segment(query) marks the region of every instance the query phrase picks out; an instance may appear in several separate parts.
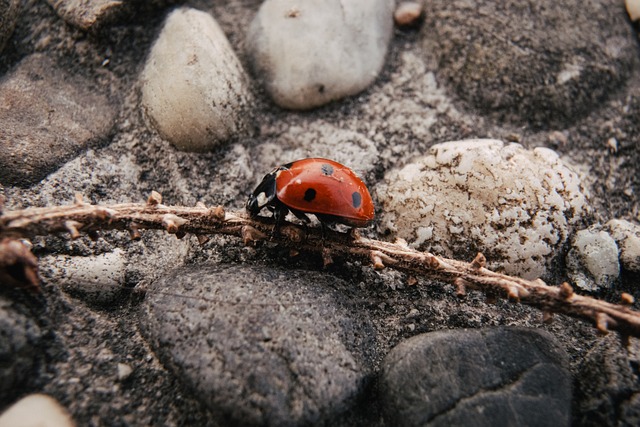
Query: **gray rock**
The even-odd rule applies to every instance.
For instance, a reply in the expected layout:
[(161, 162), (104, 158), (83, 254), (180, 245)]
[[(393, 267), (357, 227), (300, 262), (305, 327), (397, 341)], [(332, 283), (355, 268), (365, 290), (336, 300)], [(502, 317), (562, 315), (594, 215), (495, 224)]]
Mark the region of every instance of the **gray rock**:
[(205, 12), (187, 8), (181, 8), (171, 13), (167, 18), (163, 28), (151, 51), (142, 74), (142, 106), (152, 124), (164, 138), (181, 150), (202, 152), (208, 151), (225, 142), (247, 136), (250, 130), (252, 98), (249, 88), (248, 78), (224, 34), (212, 16)]
[(54, 9), (58, 15), (68, 23), (85, 31), (111, 22), (123, 12), (125, 2), (121, 0), (94, 0), (90, 1), (82, 0), (46, 0)]
[(298, 109), (309, 109), (362, 91), (372, 83), (382, 68), (393, 28), (394, 0), (356, 0), (345, 2), (338, 0), (297, 2), (290, 0), (267, 0), (262, 5), (250, 27), (247, 37), (247, 48), (257, 77), (263, 80), (267, 90), (275, 103), (285, 108)]
[(619, 259), (622, 267), (630, 271), (636, 272), (640, 272), (640, 226), (625, 220), (612, 220), (605, 224), (610, 234), (616, 242), (619, 249)]
[(636, 38), (617, 0), (593, 1), (570, 0), (561, 2), (553, 0), (540, 0), (530, 4), (512, 0), (498, 3), (491, 0), (470, 3), (438, 0), (427, 2), (425, 32), (425, 52), (430, 61), (438, 64), (440, 77), (447, 81), (456, 93), (483, 114), (491, 110), (497, 119), (542, 126), (561, 124), (563, 127), (600, 106), (607, 97), (623, 86), (637, 64)]
[(567, 255), (566, 260), (569, 278), (577, 287), (589, 291), (597, 291), (604, 288), (609, 289), (618, 278), (620, 273), (620, 268), (618, 258), (618, 248), (614, 239), (599, 226), (594, 226), (588, 229), (577, 231), (571, 242), (572, 246)]
[(49, 58), (40, 54), (34, 54), (23, 60), (16, 69), (0, 81), (0, 105), (11, 107), (0, 109), (0, 183), (7, 185), (28, 185), (38, 181), (88, 146), (107, 139), (115, 123), (116, 108), (108, 98), (97, 91), (95, 83), (83, 77), (68, 74)]
[(39, 357), (39, 346), (41, 338), (41, 330), (34, 320), (18, 311), (14, 307), (14, 302), (0, 296), (0, 361), (0, 402), (6, 402), (15, 397), (17, 390), (31, 379), (32, 371)]
[(21, 7), (21, 0), (0, 0), (0, 52), (2, 52), (6, 43), (13, 33)]
[(533, 279), (546, 275), (551, 264), (575, 228), (589, 213), (588, 195), (577, 173), (567, 166), (554, 151), (546, 148), (524, 149), (520, 144), (508, 144), (495, 140), (463, 140), (433, 145), (428, 155), (415, 159), (400, 169), (391, 170), (386, 174), (382, 185), (376, 186), (375, 193), (383, 209), (379, 224), (381, 231), (406, 240), (413, 247), (429, 250), (450, 257), (472, 259), (481, 250), (487, 257), (490, 267), (529, 279)]
[(356, 323), (340, 303), (344, 296), (336, 289), (347, 286), (344, 282), (319, 273), (276, 269), (257, 266), (215, 265), (180, 268), (165, 276), (151, 287), (145, 304), (144, 329), (159, 356), (214, 412), (222, 416), (225, 424), (252, 425), (294, 425), (327, 422), (350, 408), (365, 385), (373, 336), (371, 325)]
[(626, 351), (620, 351), (620, 342), (618, 336), (608, 336), (595, 343), (593, 347), (579, 363), (576, 374), (576, 405), (575, 412), (577, 416), (573, 425), (588, 426), (619, 425), (640, 425), (640, 387), (638, 383), (637, 368), (640, 361), (640, 347), (637, 340), (632, 339)]
[(126, 264), (124, 254), (121, 249), (116, 249), (112, 252), (94, 256), (75, 256), (57, 255), (41, 258), (39, 266), (43, 276), (67, 292), (93, 303), (102, 304), (110, 303), (120, 295), (124, 287)]
[(465, 425), (485, 426), (504, 425), (545, 425), (570, 426), (571, 406), (571, 378), (569, 373), (567, 357), (548, 332), (532, 329), (499, 327), (492, 329), (440, 331), (416, 336), (402, 342), (392, 350), (383, 362), (381, 381), (381, 390), (385, 413), (393, 425), (410, 426), (434, 426)]

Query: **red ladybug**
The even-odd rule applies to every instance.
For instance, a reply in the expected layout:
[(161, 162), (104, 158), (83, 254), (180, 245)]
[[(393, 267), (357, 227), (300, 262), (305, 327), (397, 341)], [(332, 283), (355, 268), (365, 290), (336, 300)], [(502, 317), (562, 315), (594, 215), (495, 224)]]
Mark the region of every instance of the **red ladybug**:
[(368, 188), (350, 168), (331, 160), (320, 158), (308, 158), (295, 161), (276, 168), (264, 177), (246, 202), (246, 210), (254, 217), (265, 207), (272, 212), (277, 223), (281, 223), (289, 211), (301, 220), (308, 222), (307, 214), (313, 214), (323, 223), (339, 223), (354, 227), (366, 227), (374, 220), (374, 206)]

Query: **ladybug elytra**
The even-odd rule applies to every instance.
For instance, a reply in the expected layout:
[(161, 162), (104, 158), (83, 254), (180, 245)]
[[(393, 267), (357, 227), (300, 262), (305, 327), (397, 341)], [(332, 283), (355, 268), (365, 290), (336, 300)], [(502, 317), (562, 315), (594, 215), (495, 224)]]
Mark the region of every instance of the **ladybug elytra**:
[(369, 191), (361, 179), (350, 168), (331, 160), (320, 158), (308, 158), (295, 161), (276, 168), (264, 177), (246, 202), (246, 210), (254, 217), (265, 207), (272, 212), (277, 223), (281, 223), (289, 211), (301, 220), (308, 222), (307, 214), (313, 214), (323, 223), (339, 223), (354, 227), (366, 227), (374, 220), (374, 206)]

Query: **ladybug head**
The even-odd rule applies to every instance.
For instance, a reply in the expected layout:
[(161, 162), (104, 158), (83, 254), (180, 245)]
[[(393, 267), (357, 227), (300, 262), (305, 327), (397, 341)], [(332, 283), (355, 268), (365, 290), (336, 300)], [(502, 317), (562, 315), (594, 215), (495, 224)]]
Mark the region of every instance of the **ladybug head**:
[(276, 171), (270, 172), (272, 173), (267, 174), (249, 197), (246, 204), (246, 210), (253, 216), (257, 215), (264, 206), (273, 206), (275, 202), (277, 190), (276, 187)]

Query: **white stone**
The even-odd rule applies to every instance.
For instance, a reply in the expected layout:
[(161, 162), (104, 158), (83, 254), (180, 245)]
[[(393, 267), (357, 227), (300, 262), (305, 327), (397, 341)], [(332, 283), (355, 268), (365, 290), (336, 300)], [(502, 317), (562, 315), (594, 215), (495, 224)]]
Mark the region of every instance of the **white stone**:
[(116, 249), (112, 252), (106, 253), (95, 256), (78, 256), (54, 255), (41, 258), (40, 266), (44, 276), (55, 282), (65, 290), (85, 297), (94, 302), (102, 303), (109, 302), (121, 292), (125, 282), (126, 263), (124, 252), (120, 249)]
[(633, 22), (637, 21), (640, 17), (640, 0), (625, 0), (625, 6), (631, 20)]
[(578, 231), (572, 240), (572, 247), (567, 256), (567, 266), (570, 279), (577, 287), (589, 291), (597, 291), (603, 288), (611, 288), (614, 282), (618, 279), (620, 271), (618, 259), (618, 248), (614, 239), (599, 227), (595, 226), (588, 229)]
[(620, 262), (625, 269), (635, 272), (640, 272), (640, 225), (635, 224), (625, 220), (614, 219), (605, 224), (611, 235), (618, 245)]
[(247, 76), (224, 34), (212, 16), (207, 13), (187, 8), (176, 9), (169, 15), (159, 36), (154, 44), (142, 74), (142, 105), (150, 121), (160, 134), (182, 151), (208, 151), (224, 142), (240, 138), (248, 134), (252, 101)]
[(34, 394), (27, 396), (15, 403), (0, 416), (0, 427), (72, 427), (75, 425), (67, 411), (54, 399), (48, 395), (40, 394)]
[(382, 68), (392, 33), (394, 0), (310, 0), (302, 2), (293, 0), (266, 0), (261, 6), (249, 29), (247, 47), (257, 77), (263, 80), (267, 90), (276, 104), (290, 109), (309, 109), (362, 91), (372, 83)]
[(549, 262), (557, 255), (578, 221), (589, 211), (586, 194), (577, 174), (564, 165), (556, 153), (548, 149), (525, 150), (520, 144), (508, 144), (495, 140), (463, 140), (434, 145), (428, 155), (416, 159), (399, 169), (389, 171), (374, 193), (381, 206), (380, 230), (407, 240), (411, 246), (449, 257), (473, 257), (476, 251), (482, 251), (487, 257), (491, 268), (531, 279), (546, 275)]

